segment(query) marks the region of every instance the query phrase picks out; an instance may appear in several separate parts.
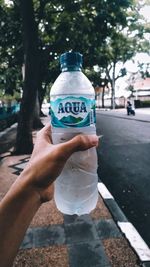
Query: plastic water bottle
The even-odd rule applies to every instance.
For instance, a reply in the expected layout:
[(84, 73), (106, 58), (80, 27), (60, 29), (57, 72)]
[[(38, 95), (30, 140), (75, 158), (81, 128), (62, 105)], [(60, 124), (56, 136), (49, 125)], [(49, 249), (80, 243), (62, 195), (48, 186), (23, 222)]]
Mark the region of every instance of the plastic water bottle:
[[(87, 135), (96, 133), (95, 122), (95, 93), (90, 81), (88, 79), (81, 71), (82, 63), (82, 55), (77, 52), (68, 52), (61, 55), (60, 59), (61, 73), (56, 80), (53, 85), (50, 92), (51, 106), (52, 139), (54, 144), (62, 143), (70, 139), (74, 136), (80, 133)], [(96, 148), (91, 148), (85, 151), (76, 152), (69, 158), (60, 176), (56, 179), (55, 184), (54, 197), (57, 207), (62, 213), (71, 215), (74, 214), (80, 215), (88, 213), (95, 208), (97, 202), (98, 196), (97, 184), (98, 180), (97, 171), (97, 157)]]

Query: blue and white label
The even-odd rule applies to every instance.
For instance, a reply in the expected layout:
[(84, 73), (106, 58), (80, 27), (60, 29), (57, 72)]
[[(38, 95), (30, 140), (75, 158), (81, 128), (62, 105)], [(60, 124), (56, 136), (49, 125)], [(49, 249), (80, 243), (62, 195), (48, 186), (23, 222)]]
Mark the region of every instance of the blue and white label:
[(78, 128), (79, 127), (84, 127), (92, 125), (90, 124), (95, 124), (95, 100), (89, 98), (83, 97), (69, 96), (67, 97), (61, 97), (57, 98), (55, 97), (51, 97), (51, 103), (50, 101), (51, 107), (51, 122), (53, 127), (65, 128), (74, 127)]

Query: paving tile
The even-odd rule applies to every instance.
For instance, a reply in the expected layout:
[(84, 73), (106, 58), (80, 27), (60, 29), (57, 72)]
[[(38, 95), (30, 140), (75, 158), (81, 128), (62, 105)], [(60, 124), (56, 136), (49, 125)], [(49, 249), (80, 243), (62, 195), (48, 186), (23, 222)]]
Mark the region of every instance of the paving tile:
[(25, 236), (22, 243), (20, 247), (20, 249), (28, 249), (33, 247), (33, 229), (29, 229), (31, 228), (27, 229)]
[(66, 240), (65, 237), (64, 229), (62, 225), (50, 225), (52, 226), (45, 227), (41, 227), (33, 228), (33, 247), (44, 247), (52, 245), (59, 245), (64, 244)]
[(20, 250), (16, 258), (12, 267), (69, 267), (68, 249), (65, 245), (57, 246), (54, 246), (46, 248), (36, 248), (24, 250)]
[(111, 266), (103, 248), (102, 243), (101, 245), (100, 241), (92, 241), (94, 242), (83, 243), (71, 245), (68, 246), (69, 252), (69, 259), (70, 267), (101, 267), (99, 266), (106, 267), (111, 267)]
[(17, 175), (21, 175), (20, 174), (25, 167), (26, 167), (28, 160), (29, 162), (30, 157), (28, 156), (29, 157), (24, 157), (24, 158), (19, 160), (17, 163), (10, 165), (9, 164), (9, 168), (13, 169), (12, 170), (12, 173)]
[[(112, 238), (110, 239), (106, 239), (102, 241), (105, 251), (107, 255), (110, 260), (111, 264), (112, 267), (141, 267), (141, 265), (137, 256), (131, 248), (125, 238)], [(148, 267), (150, 266), (146, 266), (144, 267)]]
[(96, 228), (91, 219), (92, 218), (88, 218), (86, 221), (85, 217), (80, 217), (80, 221), (79, 221), (75, 223), (66, 224), (65, 227), (66, 240), (67, 244), (76, 243), (82, 242), (89, 241), (97, 239), (99, 239), (98, 234), (96, 230)]
[(64, 215), (64, 224), (76, 223), (80, 222), (89, 221), (89, 219), (91, 223), (92, 221), (91, 220), (91, 216), (87, 214), (79, 216), (77, 215), (68, 215), (64, 214), (63, 217)]
[(98, 230), (98, 234), (101, 240), (102, 239), (113, 238), (122, 237), (122, 235), (119, 229), (112, 219), (101, 219), (103, 220), (99, 220), (95, 221), (97, 232)]
[(90, 214), (93, 220), (94, 218), (95, 220), (98, 219), (103, 218), (107, 219), (111, 219), (112, 217), (110, 213), (106, 207), (106, 204), (105, 206), (104, 202), (100, 196), (99, 195), (98, 201), (96, 207)]
[(54, 200), (52, 200), (50, 201), (45, 203), (41, 205), (41, 206), (35, 215), (30, 225), (30, 227), (35, 227), (47, 225), (63, 224), (64, 221), (62, 213), (57, 210)]
[(64, 223), (66, 224), (75, 223), (78, 219), (78, 215), (74, 214), (75, 215), (68, 215), (65, 214), (63, 215), (64, 219)]

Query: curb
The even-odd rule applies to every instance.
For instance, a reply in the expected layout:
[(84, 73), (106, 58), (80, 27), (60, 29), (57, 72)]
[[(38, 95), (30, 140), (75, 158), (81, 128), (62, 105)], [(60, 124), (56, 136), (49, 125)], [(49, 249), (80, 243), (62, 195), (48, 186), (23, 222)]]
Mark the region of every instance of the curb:
[(17, 123), (12, 124), (10, 127), (9, 127), (5, 129), (5, 130), (0, 132), (0, 139), (2, 137), (13, 129), (17, 127)]
[(98, 190), (103, 200), (110, 212), (114, 220), (122, 233), (126, 238), (133, 249), (137, 255), (143, 267), (150, 267), (150, 250), (149, 248), (138, 232), (132, 224), (133, 223), (130, 223), (122, 211), (113, 197), (106, 187), (102, 182), (99, 182), (98, 185)]

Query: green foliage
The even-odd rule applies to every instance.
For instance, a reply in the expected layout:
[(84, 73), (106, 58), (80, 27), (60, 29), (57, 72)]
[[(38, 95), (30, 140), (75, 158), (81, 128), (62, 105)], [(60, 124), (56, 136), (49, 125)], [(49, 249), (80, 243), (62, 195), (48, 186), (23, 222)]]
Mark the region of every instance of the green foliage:
[[(84, 69), (90, 70), (89, 74), (94, 84), (101, 84), (103, 81), (101, 74), (106, 72), (106, 67), (109, 74), (114, 66), (119, 62), (125, 62), (133, 56), (138, 51), (149, 51), (149, 45), (147, 40), (143, 38), (143, 34), (150, 31), (149, 24), (144, 22), (143, 18), (139, 16), (139, 11), (141, 7), (141, 2), (134, 0), (94, 0), (90, 1), (86, 0), (57, 0), (50, 1), (46, 0), (33, 0), (35, 13), (35, 20), (38, 26), (39, 38), (40, 66), (40, 76), (44, 89), (50, 83), (54, 81), (60, 72), (58, 59), (61, 53), (68, 51), (80, 51), (84, 56)], [(1, 19), (0, 28), (0, 89), (12, 95), (16, 90), (20, 90), (22, 83), (22, 79), (21, 70), (24, 59), (22, 36), (23, 36), (21, 22), (19, 4), (20, 6), (20, 0), (14, 0), (9, 7), (1, 0), (0, 3), (0, 15)], [(101, 70), (98, 74), (92, 70), (94, 65), (98, 65)], [(125, 76), (125, 70), (121, 70), (118, 77)], [(106, 80), (110, 79), (110, 74)]]
[(141, 76), (144, 80), (146, 78), (150, 78), (150, 63), (142, 63), (138, 65), (139, 71), (141, 74)]
[(103, 69), (98, 69), (100, 70), (96, 71), (93, 69), (87, 69), (87, 67), (84, 71), (86, 76), (87, 76), (92, 83), (92, 84), (94, 88), (98, 86), (99, 87), (103, 87), (107, 86), (109, 81), (108, 80), (106, 77), (107, 76), (103, 77), (103, 73), (100, 71), (103, 71)]
[(19, 10), (17, 6), (12, 4), (11, 5), (7, 5), (1, 0), (0, 13), (1, 22), (0, 25), (0, 89), (4, 90), (7, 93), (13, 95), (14, 91), (20, 89), (16, 87), (20, 84), (21, 87), (21, 67), (23, 60), (22, 34), (21, 31), (20, 15)]
[(146, 107), (150, 107), (150, 100), (148, 101), (149, 100), (145, 101), (142, 101), (141, 103), (141, 107), (144, 107), (142, 108)]
[(0, 90), (0, 100), (4, 102), (6, 102), (15, 100), (17, 100), (15, 101), (20, 100), (21, 96), (22, 95), (18, 92), (16, 92), (12, 95), (8, 94), (4, 94), (4, 91)]

